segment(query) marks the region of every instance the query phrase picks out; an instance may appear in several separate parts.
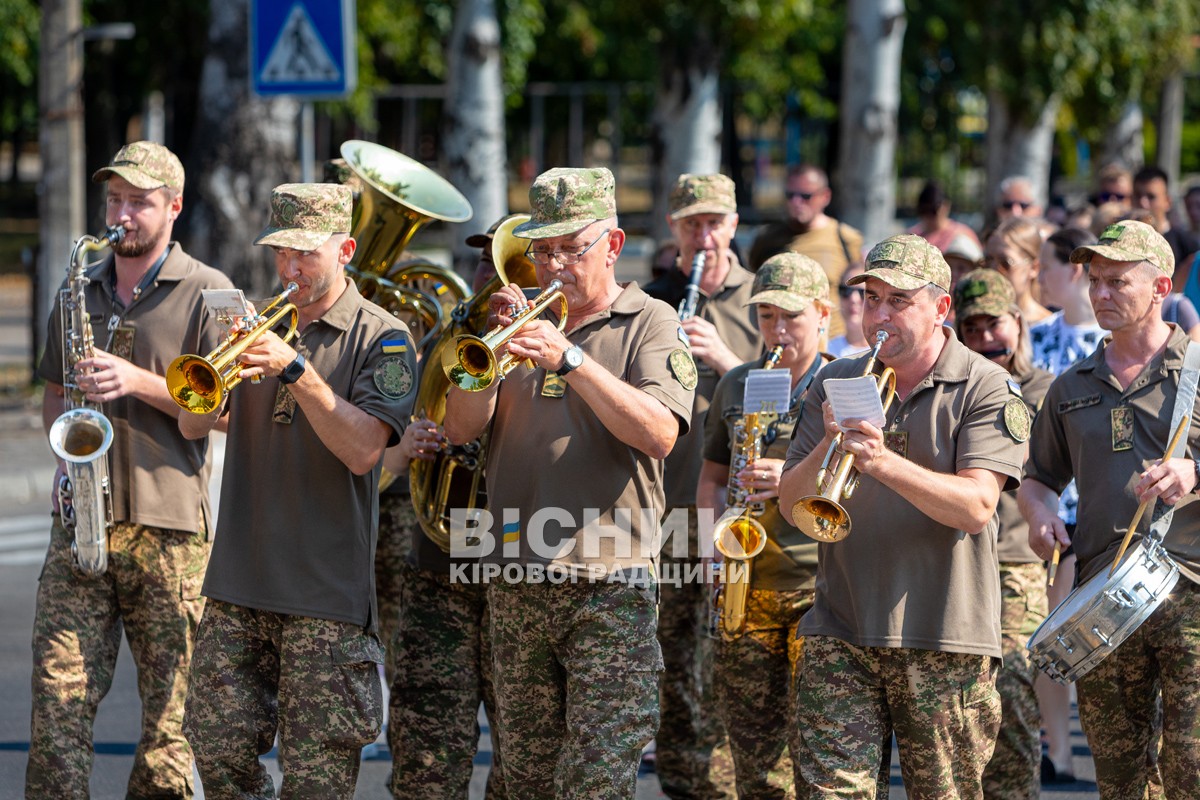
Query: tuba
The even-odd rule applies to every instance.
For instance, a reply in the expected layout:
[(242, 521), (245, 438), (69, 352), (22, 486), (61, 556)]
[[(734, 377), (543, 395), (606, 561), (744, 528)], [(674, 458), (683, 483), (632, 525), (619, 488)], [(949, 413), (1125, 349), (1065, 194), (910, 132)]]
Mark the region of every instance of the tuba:
[[(764, 503), (749, 504), (746, 499), (749, 493), (737, 480), (736, 474), (762, 456), (763, 421), (759, 413), (748, 413), (736, 420), (733, 427), (733, 440), (725, 511), (715, 524), (713, 535), (715, 548), (725, 557), (727, 568), (715, 602), (721, 636), (727, 640), (742, 636), (745, 623), (745, 608), (750, 586), (752, 561), (767, 546), (767, 532), (756, 517), (764, 512)], [(783, 355), (783, 345), (775, 345), (767, 356), (764, 369), (773, 369)]]
[[(812, 538), (822, 542), (838, 542), (850, 534), (851, 518), (839, 501), (850, 498), (859, 482), (859, 473), (854, 470), (854, 456), (840, 451), (844, 435), (840, 432), (827, 450), (817, 475), (817, 494), (803, 497), (794, 504), (791, 513), (794, 525)], [(876, 386), (885, 416), (895, 396), (896, 376), (891, 367), (886, 367), (878, 377)], [(871, 375), (881, 347), (890, 335), (882, 330), (876, 333), (876, 341), (864, 366), (863, 375)], [(836, 465), (830, 470), (831, 462), (835, 454), (840, 456)]]
[(181, 355), (172, 361), (166, 372), (167, 387), (173, 400), (185, 411), (198, 414), (207, 414), (219, 408), (225, 396), (241, 382), (239, 357), (253, 342), (272, 329), (286, 316), (290, 315), (289, 329), (282, 338), (285, 343), (294, 338), (298, 321), (298, 311), (295, 304), (283, 302), (299, 288), (293, 281), (254, 318), (252, 326), (244, 330), (233, 331), (211, 352), (205, 357), (189, 354)]
[(455, 271), (420, 259), (397, 263), (418, 230), (433, 219), (460, 224), (473, 216), (469, 201), (446, 180), (417, 161), (381, 145), (360, 140), (347, 140), (340, 147), (346, 168), (339, 177), (356, 192), (351, 234), (359, 246), (346, 272), (364, 296), (408, 323), (419, 352), (438, 336), (456, 305), (471, 294), (467, 284)]
[(94, 355), (94, 339), (85, 300), (85, 289), (90, 280), (86, 275), (83, 259), (86, 254), (119, 243), (126, 231), (118, 225), (108, 228), (100, 238), (86, 235), (77, 240), (72, 250), (66, 283), (59, 295), (64, 377), (63, 383), (65, 411), (51, 424), (48, 441), (55, 454), (65, 462), (65, 472), (57, 487), (63, 527), (74, 535), (72, 549), (77, 570), (87, 577), (99, 576), (107, 570), (107, 535), (113, 523), (112, 499), (107, 457), (114, 435), (112, 423), (101, 411), (89, 403), (78, 385), (78, 363)]
[[(410, 463), (409, 474), (413, 506), (423, 533), (444, 551), (450, 551), (450, 508), (465, 509), (469, 516), (484, 507), (483, 469), (486, 458), (486, 432), (480, 439), (463, 445), (444, 445), (433, 461), (415, 459)], [(497, 274), (470, 300), (459, 305), (427, 357), (429, 365), (440, 363), (443, 353), (453, 350), (457, 338), (464, 333), (483, 333), (486, 329), (489, 297), (500, 287), (512, 283), (527, 285), (537, 283), (532, 264), (524, 255), (524, 245), (512, 235), (512, 229), (530, 219), (529, 215), (515, 215), (502, 223), (494, 233), (491, 251)], [(450, 385), (445, 372), (436, 368), (423, 369), (415, 405), (416, 414), (440, 424), (444, 420), (446, 395)]]

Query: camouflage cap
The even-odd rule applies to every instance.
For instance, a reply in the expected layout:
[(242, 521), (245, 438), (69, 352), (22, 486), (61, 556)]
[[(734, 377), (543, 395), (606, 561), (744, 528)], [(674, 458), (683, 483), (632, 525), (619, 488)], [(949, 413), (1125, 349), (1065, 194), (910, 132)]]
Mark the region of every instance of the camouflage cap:
[(671, 220), (677, 220), (687, 216), (704, 213), (721, 214), (737, 213), (734, 182), (728, 177), (720, 174), (706, 175), (683, 174), (678, 178), (669, 198), (669, 215)]
[(543, 239), (572, 234), (597, 221), (614, 217), (616, 213), (614, 176), (607, 168), (555, 168), (544, 173), (536, 179), (530, 189), (531, 220), (515, 228), (512, 235), (526, 239)]
[(756, 271), (752, 289), (752, 295), (745, 305), (764, 303), (771, 304), (790, 312), (801, 312), (817, 299), (829, 304), (829, 280), (822, 266), (810, 257), (795, 252), (785, 252), (771, 257)]
[(977, 315), (1000, 316), (1011, 311), (1015, 301), (1015, 290), (1011, 282), (1003, 275), (996, 270), (987, 268), (977, 268), (965, 274), (956, 285), (954, 291), (955, 318), (960, 322)]
[(349, 232), (351, 228), (352, 192), (348, 187), (336, 184), (319, 183), (315, 184), (286, 184), (275, 187), (272, 192), (270, 222), (253, 244), (283, 247), (307, 251), (314, 250), (326, 242), (332, 234)]
[(1171, 246), (1163, 236), (1147, 223), (1131, 220), (1121, 220), (1104, 229), (1097, 244), (1078, 247), (1071, 253), (1070, 262), (1088, 264), (1092, 255), (1099, 255), (1117, 262), (1137, 262), (1146, 261), (1168, 276), (1174, 275), (1175, 259)]
[(921, 288), (931, 283), (949, 294), (951, 275), (950, 269), (941, 252), (922, 237), (914, 234), (898, 234), (884, 240), (871, 249), (866, 258), (866, 271), (850, 279), (847, 283), (851, 285), (860, 284), (873, 277), (881, 279), (893, 287), (906, 291)]
[(184, 169), (178, 157), (163, 145), (147, 141), (138, 141), (124, 146), (116, 153), (109, 165), (96, 171), (91, 179), (98, 183), (107, 181), (115, 173), (137, 188), (146, 190), (164, 187), (182, 193), (185, 181)]

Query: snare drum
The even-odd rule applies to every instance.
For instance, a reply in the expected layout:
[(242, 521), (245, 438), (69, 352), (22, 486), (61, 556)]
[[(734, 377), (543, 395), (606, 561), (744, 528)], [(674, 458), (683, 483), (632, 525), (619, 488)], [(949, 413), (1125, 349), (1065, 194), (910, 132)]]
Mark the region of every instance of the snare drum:
[(1039, 627), (1027, 645), (1035, 664), (1056, 681), (1064, 684), (1077, 680), (1110, 654), (1138, 628), (1169, 595), (1179, 578), (1178, 567), (1157, 540), (1142, 540), (1127, 556), (1112, 576), (1102, 572), (1074, 590)]

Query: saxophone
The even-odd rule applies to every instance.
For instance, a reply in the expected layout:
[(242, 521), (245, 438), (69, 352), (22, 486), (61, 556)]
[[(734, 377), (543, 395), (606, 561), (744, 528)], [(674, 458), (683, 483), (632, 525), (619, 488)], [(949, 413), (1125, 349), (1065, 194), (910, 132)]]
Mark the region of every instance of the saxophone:
[(53, 422), (49, 432), (50, 447), (67, 466), (57, 488), (63, 527), (74, 535), (72, 550), (78, 572), (88, 577), (101, 576), (107, 569), (107, 534), (113, 523), (112, 501), (107, 458), (113, 439), (113, 427), (110, 420), (88, 401), (78, 385), (78, 363), (94, 355), (93, 334), (85, 302), (85, 288), (89, 282), (83, 261), (85, 254), (118, 244), (125, 234), (124, 228), (118, 225), (109, 228), (101, 237), (85, 235), (74, 243), (66, 284), (59, 294), (64, 378), (63, 382), (65, 411)]
[[(715, 598), (716, 620), (711, 626), (720, 632), (725, 640), (740, 638), (744, 630), (746, 603), (750, 587), (752, 561), (765, 547), (768, 537), (765, 529), (757, 519), (765, 510), (765, 503), (747, 503), (749, 492), (737, 479), (737, 474), (762, 456), (762, 438), (766, 421), (761, 413), (746, 413), (733, 423), (732, 447), (726, 499), (726, 510), (715, 524), (713, 536), (715, 547), (725, 559), (726, 568)], [(763, 369), (772, 369), (778, 364), (783, 352), (783, 345), (777, 345), (768, 353)]]

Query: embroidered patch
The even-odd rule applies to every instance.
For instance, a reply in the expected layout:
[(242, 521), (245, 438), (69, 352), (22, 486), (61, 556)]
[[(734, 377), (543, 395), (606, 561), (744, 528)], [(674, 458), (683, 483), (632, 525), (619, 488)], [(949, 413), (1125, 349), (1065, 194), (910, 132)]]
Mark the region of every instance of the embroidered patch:
[(898, 455), (902, 458), (907, 458), (907, 446), (908, 432), (901, 430), (896, 430), (892, 431), (884, 431), (884, 439), (885, 447)]
[(1006, 402), (1003, 413), (1004, 424), (1008, 433), (1015, 441), (1023, 443), (1028, 440), (1031, 428), (1031, 419), (1028, 407), (1020, 397), (1012, 397)]
[(1011, 394), (1017, 397), (1024, 397), (1020, 386), (1015, 380), (1008, 379), (1007, 384)]
[(395, 354), (407, 352), (408, 348), (408, 344), (406, 336), (393, 339), (381, 341), (382, 350), (386, 354)]
[(285, 384), (279, 384), (275, 401), (272, 417), (273, 422), (280, 424), (292, 424), (297, 404), (295, 399)]
[(698, 379), (696, 366), (690, 354), (685, 349), (677, 349), (672, 351), (668, 359), (671, 372), (682, 387), (690, 391), (695, 389)]
[(132, 361), (133, 355), (133, 351), (136, 329), (126, 325), (122, 325), (114, 328), (112, 332), (110, 351), (113, 355), (128, 361)]
[(1060, 414), (1072, 411), (1080, 408), (1089, 407), (1101, 403), (1101, 394), (1094, 394), (1087, 396), (1065, 400), (1059, 403), (1057, 409)]
[(399, 399), (405, 396), (412, 390), (414, 383), (413, 373), (407, 362), (403, 356), (390, 356), (381, 360), (376, 367), (373, 374), (375, 385), (384, 396), (390, 399)]
[(688, 336), (682, 327), (683, 326), (679, 326), (677, 330), (678, 334), (678, 340), (686, 346), (690, 347), (690, 340)]
[(1119, 452), (1133, 449), (1134, 443), (1134, 418), (1133, 409), (1127, 406), (1121, 406), (1111, 410), (1110, 418), (1111, 422), (1112, 452)]
[(567, 383), (565, 379), (553, 373), (546, 373), (541, 392), (542, 397), (555, 398), (562, 398), (565, 394)]

